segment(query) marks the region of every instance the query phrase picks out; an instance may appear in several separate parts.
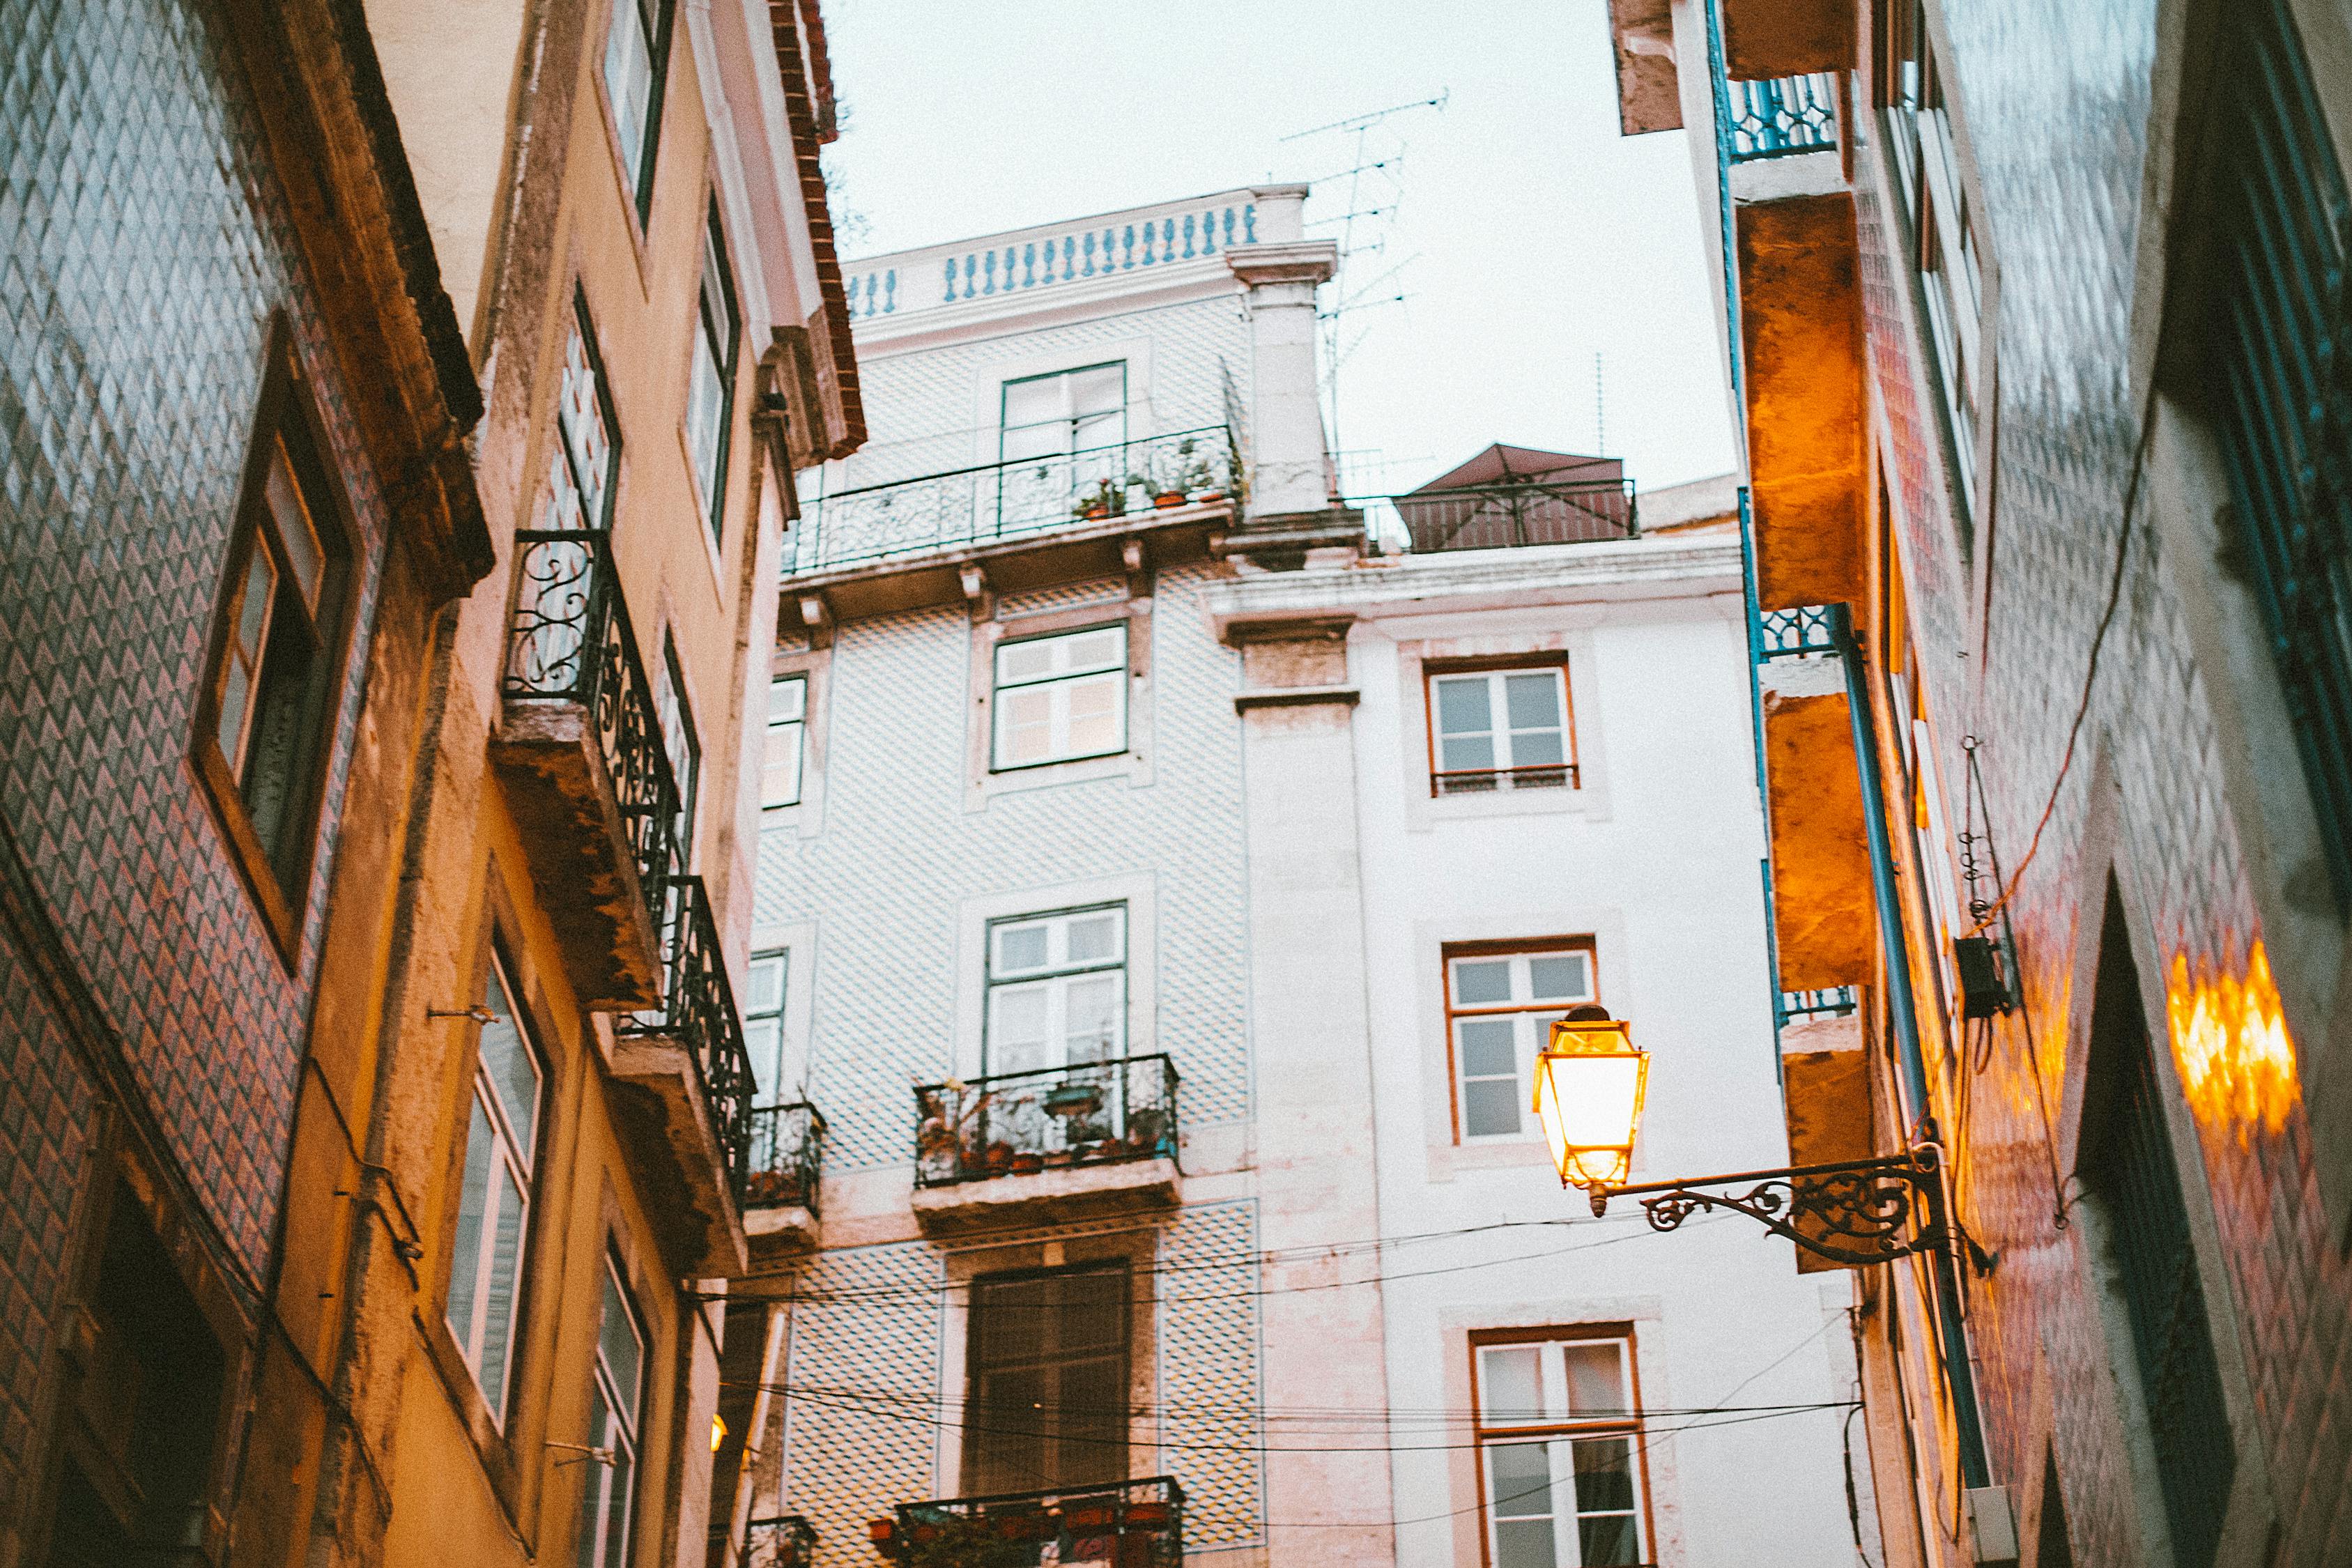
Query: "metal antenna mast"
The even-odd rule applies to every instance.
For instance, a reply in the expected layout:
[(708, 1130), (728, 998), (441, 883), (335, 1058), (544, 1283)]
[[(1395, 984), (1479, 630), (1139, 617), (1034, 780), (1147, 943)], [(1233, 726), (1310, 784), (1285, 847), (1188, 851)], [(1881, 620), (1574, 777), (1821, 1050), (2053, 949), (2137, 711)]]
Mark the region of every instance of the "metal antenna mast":
[(1605, 385), (1603, 373), (1603, 355), (1599, 350), (1594, 353), (1596, 442), (1594, 456), (1605, 456), (1607, 452), (1605, 435)]
[[(1444, 90), (1435, 96), (1353, 116), (1281, 137), (1283, 143), (1325, 134), (1351, 134), (1354, 139), (1349, 166), (1327, 178), (1345, 177), (1349, 182), (1345, 212), (1336, 217), (1317, 221), (1339, 223), (1339, 265), (1332, 308), (1321, 313), (1323, 397), (1330, 447), (1336, 464), (1345, 449), (1340, 439), (1338, 372), (1340, 364), (1360, 343), (1362, 335), (1342, 346), (1342, 321), (1349, 310), (1398, 301), (1407, 297), (1401, 292), (1365, 299), (1395, 278), (1406, 263), (1393, 265), (1363, 289), (1349, 290), (1349, 259), (1360, 252), (1380, 253), (1386, 246), (1385, 235), (1358, 242), (1359, 220), (1382, 219), (1382, 230), (1394, 217), (1403, 191), (1399, 169), (1405, 154), (1402, 138), (1386, 156), (1374, 158), (1369, 138), (1391, 118), (1424, 108), (1444, 111), (1451, 93)], [(1367, 176), (1386, 182), (1386, 200), (1369, 207), (1364, 205)]]

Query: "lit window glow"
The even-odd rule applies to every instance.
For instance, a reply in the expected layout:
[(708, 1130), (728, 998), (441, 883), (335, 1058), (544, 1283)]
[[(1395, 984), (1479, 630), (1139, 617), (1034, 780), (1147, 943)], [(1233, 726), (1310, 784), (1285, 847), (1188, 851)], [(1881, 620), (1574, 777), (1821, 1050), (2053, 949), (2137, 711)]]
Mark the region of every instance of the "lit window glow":
[(2243, 981), (2228, 975), (2192, 979), (2187, 953), (2175, 954), (2168, 989), (2168, 1010), (2172, 1044), (2187, 1100), (2202, 1124), (2236, 1127), (2241, 1140), (2257, 1123), (2269, 1134), (2277, 1134), (2301, 1097), (2294, 1047), (2263, 942), (2256, 941), (2251, 951)]

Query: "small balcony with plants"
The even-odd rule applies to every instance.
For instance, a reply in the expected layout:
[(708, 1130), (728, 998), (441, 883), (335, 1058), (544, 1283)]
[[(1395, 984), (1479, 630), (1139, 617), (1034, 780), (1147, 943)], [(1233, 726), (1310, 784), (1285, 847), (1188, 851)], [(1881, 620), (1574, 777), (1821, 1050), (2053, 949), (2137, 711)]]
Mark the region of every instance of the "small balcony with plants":
[(739, 1559), (741, 1568), (815, 1568), (817, 1534), (806, 1517), (795, 1514), (751, 1520), (747, 1524), (743, 1550)]
[(915, 1090), (917, 1125), (914, 1206), (918, 1221), (933, 1233), (1140, 1211), (1173, 1203), (1179, 1177), (1178, 1073), (1167, 1055), (1095, 1060), (920, 1087)]
[(1241, 451), (1231, 427), (1215, 425), (967, 467), (929, 468), (950, 448), (936, 438), (914, 441), (895, 457), (887, 447), (862, 456), (865, 473), (887, 473), (903, 465), (928, 469), (908, 476), (805, 491), (783, 562), (788, 611), (803, 598), (823, 598), (835, 620), (899, 611), (998, 591), (1015, 592), (1087, 577), (1127, 574), (1207, 555), (1212, 539), (1233, 526), (1246, 482)]
[(516, 817), (539, 899), (555, 930), (569, 982), (583, 1004), (594, 1010), (625, 1010), (659, 1005), (665, 983), (663, 892), (677, 865), (680, 795), (664, 751), (650, 682), (601, 530), (520, 531), (515, 540), (515, 587), (501, 681), (501, 708), (488, 752)]
[(1184, 1554), (1183, 1489), (1171, 1477), (1158, 1477), (1086, 1488), (898, 1504), (891, 1517), (869, 1521), (870, 1542), (882, 1557), (902, 1568), (1037, 1568), (1048, 1563), (1069, 1568), (1181, 1568)]
[(753, 1247), (761, 1251), (803, 1250), (816, 1245), (825, 1120), (812, 1103), (801, 1101), (756, 1108), (751, 1112), (749, 1161), (745, 1189), (745, 1226)]

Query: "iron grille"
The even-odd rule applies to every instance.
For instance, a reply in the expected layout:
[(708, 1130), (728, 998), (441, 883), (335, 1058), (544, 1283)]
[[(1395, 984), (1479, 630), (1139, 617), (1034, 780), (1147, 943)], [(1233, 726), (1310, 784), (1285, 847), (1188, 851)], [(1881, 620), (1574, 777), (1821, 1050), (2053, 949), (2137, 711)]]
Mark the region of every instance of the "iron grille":
[(877, 1552), (893, 1561), (920, 1549), (963, 1548), (977, 1559), (1038, 1564), (1047, 1560), (1061, 1563), (1107, 1563), (1121, 1568), (1181, 1568), (1184, 1556), (1184, 1489), (1172, 1477), (1158, 1477), (1096, 1487), (898, 1504), (893, 1518), (870, 1521), (869, 1531)]
[(2235, 1467), (2210, 1323), (2169, 1137), (2144, 1029), (2115, 1043), (2110, 1096), (2097, 1116), (2084, 1165), (2085, 1184), (2107, 1209), (2112, 1248), (2173, 1544), (2175, 1568), (2207, 1568), (2212, 1563)]
[(1837, 78), (1829, 72), (1778, 79), (1727, 80), (1731, 162), (1745, 162), (1832, 149), (1836, 144)]
[(754, 1077), (703, 879), (696, 875), (669, 877), (660, 897), (664, 913), (662, 946), (663, 973), (661, 1005), (617, 1020), (619, 1035), (666, 1040), (687, 1051), (695, 1062), (715, 1130), (726, 1157), (732, 1193), (740, 1203), (746, 1197)]
[(1051, 1169), (1177, 1157), (1177, 1072), (1168, 1056), (1157, 1054), (920, 1087), (915, 1090), (918, 1117), (916, 1184), (931, 1187)]
[(813, 1568), (815, 1560), (816, 1532), (806, 1518), (794, 1514), (749, 1521), (742, 1561), (745, 1568)]
[(2217, 141), (2230, 158), (2212, 226), (2222, 247), (2210, 328), (2221, 395), (2219, 428), (2233, 493), (2237, 542), (2263, 612), (2339, 904), (2352, 906), (2352, 358), (2341, 351), (2347, 326), (2346, 265), (2352, 205), (2299, 39), (2282, 0), (2234, 6), (2218, 79), (2222, 83)]
[(751, 1112), (749, 1170), (746, 1187), (746, 1205), (751, 1207), (797, 1206), (817, 1214), (825, 1121), (812, 1103), (803, 1102), (757, 1108)]

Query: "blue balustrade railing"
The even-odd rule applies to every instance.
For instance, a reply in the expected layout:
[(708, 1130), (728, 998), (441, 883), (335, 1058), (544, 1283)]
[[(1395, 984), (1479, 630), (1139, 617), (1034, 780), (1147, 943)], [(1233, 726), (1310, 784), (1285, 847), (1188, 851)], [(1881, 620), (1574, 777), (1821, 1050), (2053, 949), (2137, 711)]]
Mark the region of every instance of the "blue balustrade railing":
[(898, 265), (850, 275), (845, 290), (852, 317), (859, 320), (1029, 290), (1210, 257), (1258, 242), (1255, 204), (1223, 201), (1188, 210), (1075, 227), (1067, 232), (941, 255), (937, 260), (938, 295), (918, 300), (915, 277), (901, 278)]
[(1726, 80), (1730, 162), (1738, 163), (1828, 150), (1836, 146), (1836, 78), (1828, 72), (1778, 79)]
[(1755, 656), (1759, 663), (1779, 658), (1832, 656), (1837, 652), (1832, 613), (1829, 606), (1813, 605), (1759, 613), (1754, 643)]

